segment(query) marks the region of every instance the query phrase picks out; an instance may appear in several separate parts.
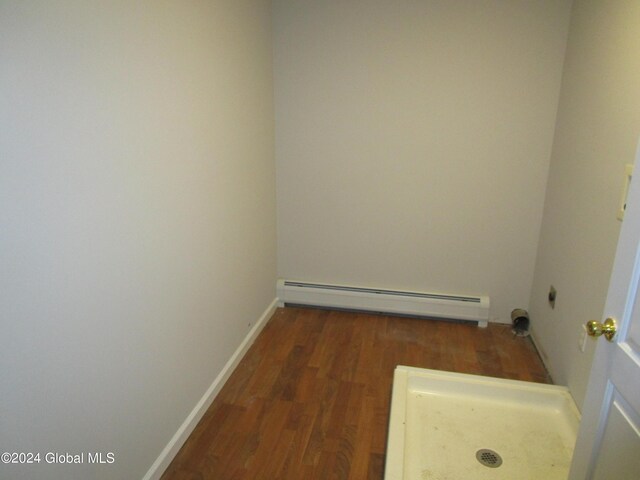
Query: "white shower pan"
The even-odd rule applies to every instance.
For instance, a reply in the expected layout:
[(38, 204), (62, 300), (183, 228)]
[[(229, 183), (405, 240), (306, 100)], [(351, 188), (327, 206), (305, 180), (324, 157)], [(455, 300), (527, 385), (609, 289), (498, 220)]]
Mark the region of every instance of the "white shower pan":
[(566, 480), (573, 452), (580, 416), (575, 404), (566, 387), (401, 366), (395, 369), (384, 480), (451, 480), (455, 479)]

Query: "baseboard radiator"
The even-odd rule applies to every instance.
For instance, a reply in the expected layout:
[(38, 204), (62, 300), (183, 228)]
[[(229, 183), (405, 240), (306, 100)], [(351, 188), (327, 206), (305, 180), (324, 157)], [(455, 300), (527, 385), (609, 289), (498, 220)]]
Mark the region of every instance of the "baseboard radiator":
[(295, 305), (378, 312), (425, 317), (440, 318), (473, 321), (477, 321), (479, 326), (486, 327), (488, 322), (490, 301), (488, 296), (469, 296), (427, 293), (380, 289), (351, 286), (312, 283), (279, 279), (277, 285), (277, 293), (280, 306)]

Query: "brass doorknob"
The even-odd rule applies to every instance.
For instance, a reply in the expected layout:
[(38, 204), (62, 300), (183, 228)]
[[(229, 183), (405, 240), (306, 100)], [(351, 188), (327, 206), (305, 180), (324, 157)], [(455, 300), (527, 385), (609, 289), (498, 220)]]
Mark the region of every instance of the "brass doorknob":
[(608, 341), (612, 341), (617, 331), (616, 321), (612, 318), (607, 318), (604, 323), (596, 321), (590, 321), (586, 324), (588, 336), (598, 337), (604, 335)]

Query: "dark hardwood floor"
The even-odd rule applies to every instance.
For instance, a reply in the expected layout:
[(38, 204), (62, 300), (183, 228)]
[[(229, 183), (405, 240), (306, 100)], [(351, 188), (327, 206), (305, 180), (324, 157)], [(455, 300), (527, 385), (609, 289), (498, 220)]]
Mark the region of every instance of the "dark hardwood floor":
[(163, 476), (163, 480), (238, 479), (382, 479), (393, 372), (397, 364), (545, 383), (550, 383), (550, 378), (529, 338), (513, 337), (509, 326), (492, 324), (484, 330), (470, 324), (309, 309), (285, 308), (277, 310)]

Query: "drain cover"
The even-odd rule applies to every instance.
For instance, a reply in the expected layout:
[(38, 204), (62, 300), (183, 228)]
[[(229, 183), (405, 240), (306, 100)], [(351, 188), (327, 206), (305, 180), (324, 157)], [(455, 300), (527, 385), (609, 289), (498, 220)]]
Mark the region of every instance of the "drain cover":
[(481, 449), (476, 452), (476, 459), (483, 465), (492, 468), (496, 468), (502, 465), (502, 459), (500, 455), (496, 452), (492, 450), (488, 449)]

